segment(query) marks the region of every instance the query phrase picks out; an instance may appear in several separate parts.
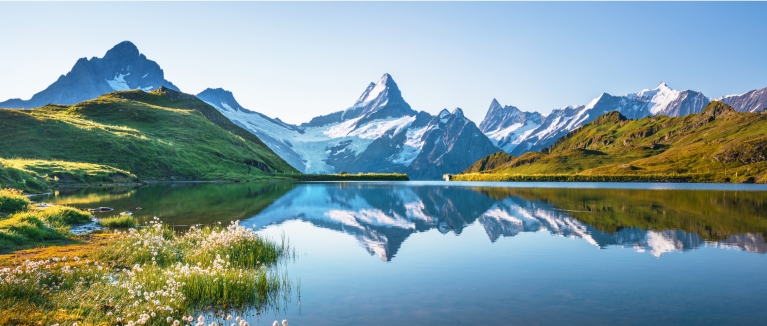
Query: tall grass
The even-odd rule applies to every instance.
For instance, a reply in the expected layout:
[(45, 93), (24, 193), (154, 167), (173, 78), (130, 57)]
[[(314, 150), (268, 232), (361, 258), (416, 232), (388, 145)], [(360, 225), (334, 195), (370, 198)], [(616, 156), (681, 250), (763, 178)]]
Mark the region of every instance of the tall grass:
[(31, 246), (44, 244), (50, 241), (64, 241), (69, 240), (69, 228), (73, 225), (90, 222), (90, 214), (75, 208), (63, 206), (54, 206), (40, 209), (32, 209), (15, 213), (8, 218), (0, 221), (0, 252), (5, 252)]
[(252, 230), (234, 223), (226, 227), (218, 226), (193, 229), (185, 233), (178, 233), (156, 220), (145, 227), (122, 232), (98, 252), (96, 261), (73, 258), (69, 260), (51, 259), (35, 262), (28, 261), (14, 268), (0, 269), (0, 310), (16, 312), (11, 314), (0, 315), (0, 324), (31, 324), (25, 312), (34, 315), (33, 311), (47, 312), (34, 321), (46, 324), (80, 322), (87, 324), (150, 325), (169, 325), (175, 320), (192, 322), (188, 315), (206, 311), (254, 308), (265, 309), (272, 303), (290, 294), (291, 284), (289, 280), (279, 275), (275, 266), (289, 255), (289, 247), (285, 242), (278, 244), (261, 238)]
[(0, 213), (7, 213), (5, 214), (14, 213), (19, 211), (26, 210), (29, 206), (30, 202), (28, 198), (24, 195), (22, 191), (8, 188), (0, 189)]
[(108, 217), (99, 219), (98, 222), (101, 225), (105, 227), (116, 228), (131, 228), (136, 227), (137, 223), (136, 219), (132, 216), (128, 215), (120, 215), (118, 216)]

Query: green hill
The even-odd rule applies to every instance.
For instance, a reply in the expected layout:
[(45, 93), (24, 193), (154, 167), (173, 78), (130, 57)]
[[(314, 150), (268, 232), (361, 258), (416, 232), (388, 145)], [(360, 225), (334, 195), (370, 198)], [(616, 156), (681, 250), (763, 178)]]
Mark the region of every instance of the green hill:
[(294, 169), (261, 142), (257, 137), (231, 122), (214, 108), (193, 96), (162, 87), (149, 93), (137, 90), (111, 93), (95, 99), (70, 106), (51, 105), (29, 110), (0, 110), (0, 157), (88, 163), (113, 167), (144, 180), (251, 180), (269, 177), (277, 173), (298, 173)]
[(478, 161), (461, 174), (452, 176), (452, 180), (529, 181), (680, 181), (693, 182), (746, 182), (767, 183), (767, 112), (757, 113), (739, 113), (726, 104), (715, 101), (708, 105), (701, 113), (680, 117), (655, 116), (631, 121), (615, 111), (606, 114), (561, 138), (556, 143), (540, 152), (528, 152), (518, 157), (496, 154)]

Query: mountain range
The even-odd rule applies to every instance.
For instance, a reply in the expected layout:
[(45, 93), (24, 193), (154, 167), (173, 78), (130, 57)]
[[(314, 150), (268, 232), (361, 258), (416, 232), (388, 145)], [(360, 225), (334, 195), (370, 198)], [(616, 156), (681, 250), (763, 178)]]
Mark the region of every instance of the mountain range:
[(345, 110), (314, 118), (300, 125), (291, 125), (242, 108), (228, 91), (220, 89), (208, 89), (198, 94), (199, 98), (209, 103), (234, 122), (256, 134), (273, 150), (295, 167), (307, 173), (350, 172), (388, 172), (407, 173), (411, 179), (437, 179), (443, 174), (461, 170), (478, 159), (498, 150), (475, 124), (465, 117), (461, 109), (443, 110), (436, 116), (413, 110), (404, 99), (396, 83), (389, 74), (384, 74), (378, 82), (369, 84), (355, 103)]
[[(458, 173), (485, 156), (500, 151), (517, 156), (530, 151), (539, 151), (550, 146), (563, 136), (610, 111), (617, 111), (627, 118), (636, 119), (657, 115), (680, 116), (699, 112), (713, 100), (694, 90), (675, 91), (663, 82), (655, 88), (620, 96), (604, 93), (585, 105), (568, 106), (554, 110), (548, 115), (523, 111), (513, 106), (503, 106), (493, 98), (484, 119), (478, 126), (464, 115), (461, 109), (443, 110), (436, 115), (411, 109), (391, 75), (385, 73), (378, 82), (371, 82), (350, 107), (325, 115), (314, 117), (299, 125), (290, 124), (241, 107), (231, 92), (218, 88), (208, 88), (196, 96), (215, 108), (234, 123), (252, 133), (292, 166), (303, 173), (376, 172), (407, 173), (411, 179), (437, 179), (444, 174)], [(146, 58), (133, 43), (126, 41), (116, 45), (101, 58), (81, 59), (76, 62), (71, 71), (28, 100), (12, 99), (0, 103), (1, 108), (32, 108), (52, 104), (71, 105), (115, 91), (136, 90), (148, 91), (159, 88), (178, 90), (170, 81), (165, 80), (163, 71), (157, 63)], [(717, 99), (742, 112), (757, 112), (767, 107), (767, 88)]]
[(585, 105), (568, 106), (554, 110), (544, 118), (536, 113), (524, 112), (512, 106), (502, 107), (495, 99), (491, 104), (487, 115), (480, 125), (483, 132), (502, 150), (512, 155), (520, 155), (527, 152), (540, 150), (550, 146), (561, 137), (608, 112), (617, 111), (627, 118), (638, 119), (649, 116), (662, 115), (673, 117), (678, 117), (701, 112), (712, 100), (718, 100), (730, 105), (738, 112), (757, 112), (767, 108), (767, 88), (752, 91), (738, 95), (732, 95), (717, 99), (708, 98), (702, 93), (691, 90), (680, 91), (672, 89), (665, 83), (660, 83), (657, 87), (626, 95), (616, 96), (604, 93)]

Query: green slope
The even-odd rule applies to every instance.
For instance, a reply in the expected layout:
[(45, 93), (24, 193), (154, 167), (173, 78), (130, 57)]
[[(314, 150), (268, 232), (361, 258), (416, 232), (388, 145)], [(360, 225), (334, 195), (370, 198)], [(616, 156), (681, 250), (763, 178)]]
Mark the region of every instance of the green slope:
[(50, 105), (32, 110), (0, 110), (0, 157), (78, 162), (105, 165), (125, 171), (145, 180), (249, 180), (269, 177), (276, 173), (298, 173), (254, 135), (237, 126), (207, 104), (193, 96), (162, 88), (152, 92), (129, 91), (106, 94), (96, 99), (69, 106)]
[(77, 163), (61, 161), (14, 159), (10, 160), (0, 159), (0, 186), (10, 187), (29, 192), (41, 192), (52, 186), (85, 183), (91, 184), (102, 183), (135, 183), (139, 182), (137, 177), (128, 172), (105, 165), (85, 163)]
[[(723, 103), (714, 101), (700, 113), (676, 118), (661, 116), (649, 117), (630, 121), (617, 112), (607, 113), (560, 139), (552, 146), (540, 152), (529, 152), (518, 157), (502, 156), (480, 160), (462, 174), (454, 176), (452, 180), (496, 180), (595, 181), (680, 181), (703, 182), (748, 182), (767, 183), (767, 113), (740, 113)], [(493, 164), (484, 169), (489, 159)]]

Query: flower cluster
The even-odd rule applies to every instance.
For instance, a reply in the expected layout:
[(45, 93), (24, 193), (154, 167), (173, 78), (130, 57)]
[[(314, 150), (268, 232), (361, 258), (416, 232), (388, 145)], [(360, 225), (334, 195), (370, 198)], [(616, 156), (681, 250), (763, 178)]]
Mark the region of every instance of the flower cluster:
[[(262, 307), (278, 297), (278, 292), (289, 291), (290, 285), (270, 271), (269, 267), (288, 251), (284, 246), (278, 246), (257, 236), (254, 232), (235, 223), (225, 228), (193, 228), (183, 235), (154, 220), (146, 227), (121, 233), (98, 254), (99, 260), (57, 258), (39, 261), (27, 261), (15, 267), (0, 269), (0, 299), (31, 300), (55, 305), (49, 311), (78, 311), (84, 324), (101, 323), (123, 325), (205, 325), (203, 315), (193, 319), (188, 313), (213, 307)], [(236, 316), (234, 326), (249, 326), (244, 319)], [(61, 322), (56, 316), (52, 316), (52, 321)]]

